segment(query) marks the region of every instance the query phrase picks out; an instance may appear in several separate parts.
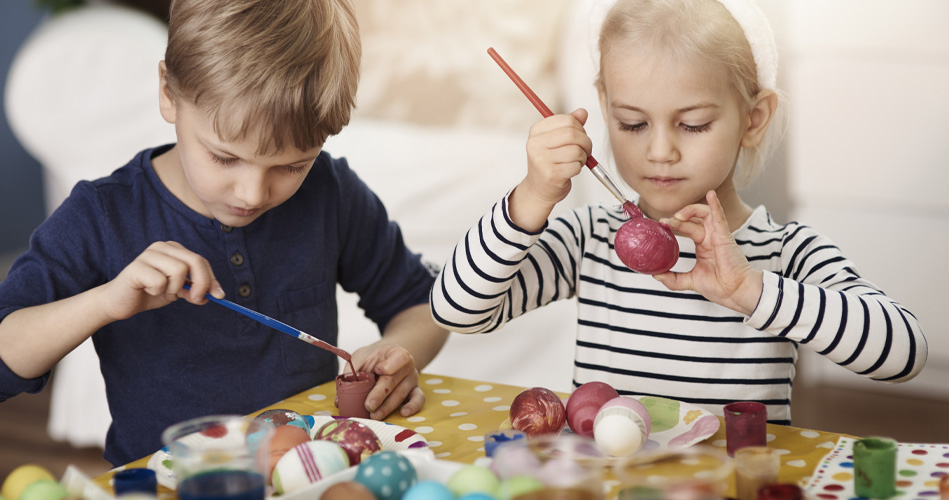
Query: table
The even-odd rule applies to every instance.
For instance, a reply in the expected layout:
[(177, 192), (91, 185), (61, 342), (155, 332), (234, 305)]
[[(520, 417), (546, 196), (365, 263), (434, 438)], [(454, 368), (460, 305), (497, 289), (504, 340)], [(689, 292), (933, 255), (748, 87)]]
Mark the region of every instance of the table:
[[(471, 463), (484, 456), (484, 434), (497, 430), (508, 416), (509, 404), (525, 388), (521, 387), (422, 373), (419, 384), (427, 396), (425, 407), (417, 414), (406, 418), (395, 413), (385, 420), (390, 423), (411, 429), (425, 437), (437, 458), (464, 463)], [(841, 437), (846, 435), (792, 427), (768, 424), (768, 447), (776, 449), (781, 456), (780, 482), (801, 484), (812, 475), (823, 458), (834, 448)], [(256, 415), (270, 409), (287, 409), (302, 414), (333, 415), (337, 413), (334, 406), (335, 384), (331, 381), (300, 393), (252, 414)], [(704, 443), (725, 450), (725, 427), (722, 421), (718, 431)], [(98, 485), (111, 492), (111, 475), (121, 467), (93, 479)], [(174, 492), (159, 486), (159, 499), (175, 499)], [(124, 468), (146, 467), (148, 456), (124, 466)], [(614, 496), (619, 488), (619, 482), (609, 476), (607, 480)], [(734, 480), (729, 484), (728, 497), (735, 497)]]

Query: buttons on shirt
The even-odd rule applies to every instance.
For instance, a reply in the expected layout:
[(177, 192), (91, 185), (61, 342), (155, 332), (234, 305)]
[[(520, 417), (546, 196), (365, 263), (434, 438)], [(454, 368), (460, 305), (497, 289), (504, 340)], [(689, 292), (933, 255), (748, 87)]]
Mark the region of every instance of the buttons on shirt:
[(233, 229), (233, 227), (225, 224), (221, 224), (221, 230), (226, 233), (230, 233)]
[(236, 266), (240, 266), (244, 263), (244, 259), (243, 255), (239, 252), (236, 252), (231, 256), (230, 261), (231, 263)]
[(252, 290), (250, 286), (246, 284), (243, 284), (239, 286), (238, 291), (238, 295), (242, 298), (246, 298), (251, 295)]

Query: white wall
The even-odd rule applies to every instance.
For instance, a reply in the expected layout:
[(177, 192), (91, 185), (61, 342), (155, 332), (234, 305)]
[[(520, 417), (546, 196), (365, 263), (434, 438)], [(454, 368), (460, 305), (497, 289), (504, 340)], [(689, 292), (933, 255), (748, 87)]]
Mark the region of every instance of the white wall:
[(945, 288), (949, 276), (944, 257), (949, 238), (949, 200), (943, 192), (949, 180), (946, 164), (949, 154), (949, 30), (944, 29), (949, 16), (949, 3), (933, 0), (894, 2), (883, 0), (799, 0), (767, 4), (781, 44), (781, 75), (791, 103), (791, 120), (787, 138), (791, 217), (828, 234), (857, 265), (860, 272), (919, 317), (929, 343), (929, 361), (921, 375), (909, 383), (890, 386), (872, 383), (815, 355), (803, 357), (800, 381), (949, 399), (949, 340), (942, 329), (949, 321)]

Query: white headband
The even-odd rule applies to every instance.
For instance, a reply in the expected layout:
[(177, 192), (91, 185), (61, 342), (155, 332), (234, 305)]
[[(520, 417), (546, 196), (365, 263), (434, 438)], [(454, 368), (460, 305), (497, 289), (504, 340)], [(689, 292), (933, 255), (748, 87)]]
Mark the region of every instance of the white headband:
[[(778, 54), (775, 39), (769, 22), (755, 0), (716, 0), (726, 8), (742, 29), (749, 43), (756, 66), (759, 88), (764, 89), (775, 89), (777, 73)], [(590, 13), (590, 47), (595, 71), (599, 73), (599, 61), (600, 57), (598, 46), (600, 29), (607, 13), (617, 0), (593, 0)]]

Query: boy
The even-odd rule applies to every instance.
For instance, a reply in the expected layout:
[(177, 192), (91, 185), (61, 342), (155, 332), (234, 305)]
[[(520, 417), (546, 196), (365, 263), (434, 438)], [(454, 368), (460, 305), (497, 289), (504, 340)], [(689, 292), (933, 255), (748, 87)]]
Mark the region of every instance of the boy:
[(336, 357), (217, 306), (206, 307), (205, 293), (231, 300), (295, 326), (330, 343), (337, 343), (335, 284), (360, 295), (360, 305), (383, 332), (383, 339), (352, 354), (357, 369), (376, 372), (379, 381), (365, 403), (378, 420), (402, 404), (401, 415), (411, 415), (424, 404), (417, 373), (437, 354), (448, 334), (432, 324), (426, 304), (433, 277), (406, 245), (378, 199), (345, 164), (320, 151), (324, 141), (348, 123), (358, 83), (360, 47), (354, 11), (345, 0), (177, 0), (172, 3), (166, 59), (160, 63), (160, 113), (175, 126), (178, 143), (144, 151), (107, 178), (79, 184), (60, 208), (32, 235), (30, 250), (18, 259), (0, 287), (0, 402), (19, 393), (41, 391), (55, 363), (90, 335), (99, 355), (113, 422), (107, 437), (105, 459), (119, 466), (159, 449), (161, 432), (170, 425), (196, 416), (217, 413), (248, 413), (335, 377), (338, 367)]

